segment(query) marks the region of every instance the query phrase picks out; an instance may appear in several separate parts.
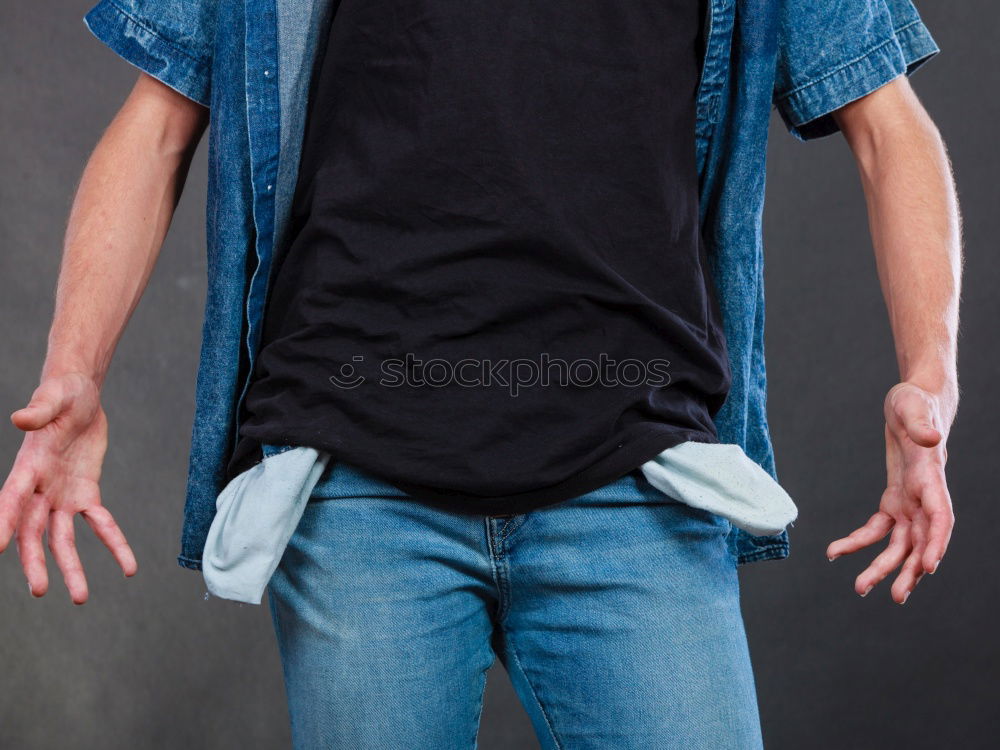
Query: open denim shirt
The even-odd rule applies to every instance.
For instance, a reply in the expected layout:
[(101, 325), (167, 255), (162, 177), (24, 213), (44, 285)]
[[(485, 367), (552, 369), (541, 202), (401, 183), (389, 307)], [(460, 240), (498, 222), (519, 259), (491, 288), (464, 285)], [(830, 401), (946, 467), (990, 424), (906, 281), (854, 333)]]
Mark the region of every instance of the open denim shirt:
[[(208, 287), (179, 565), (200, 570), (202, 552), (236, 437), (241, 406), (258, 348), (272, 261), (281, 244), (295, 186), (315, 50), (335, 0), (100, 0), (83, 18), (90, 31), (124, 59), (210, 110), (207, 224)], [(768, 120), (775, 106), (792, 135), (804, 141), (837, 132), (830, 112), (917, 68), (940, 50), (909, 0), (707, 0), (703, 71), (697, 102), (696, 140), (702, 226), (722, 310), (733, 379), (729, 397), (715, 419), (721, 442), (739, 444), (748, 455), (777, 479), (766, 413), (762, 224)], [(772, 536), (754, 536), (734, 526), (727, 541), (737, 564), (789, 556), (788, 529)]]

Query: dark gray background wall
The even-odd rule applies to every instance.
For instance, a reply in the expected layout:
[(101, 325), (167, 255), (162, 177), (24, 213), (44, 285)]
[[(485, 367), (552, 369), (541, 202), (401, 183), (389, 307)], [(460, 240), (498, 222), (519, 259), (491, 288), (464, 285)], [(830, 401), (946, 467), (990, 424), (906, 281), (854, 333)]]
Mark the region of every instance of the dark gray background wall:
[[(993, 747), (1000, 725), (995, 707), (1000, 656), (997, 635), (997, 412), (1000, 200), (997, 189), (1000, 64), (992, 30), (1000, 23), (1000, 7), (982, 0), (919, 3), (944, 53), (912, 79), (950, 146), (963, 203), (967, 254), (961, 347), (963, 403), (949, 446), (949, 477), (958, 520), (949, 552), (936, 576), (926, 578), (903, 608), (890, 601), (887, 580), (864, 600), (852, 592), (852, 580), (876, 552), (827, 563), (824, 545), (861, 524), (875, 510), (884, 481), (881, 402), (896, 373), (889, 331), (875, 275), (860, 185), (848, 149), (840, 136), (802, 145), (773, 121), (766, 219), (770, 413), (781, 480), (800, 506), (789, 559), (742, 567), (742, 591), (767, 747), (781, 749)], [(289, 742), (280, 667), (266, 609), (203, 597), (202, 577), (176, 565), (204, 290), (203, 225), (205, 162), (202, 149), (149, 289), (122, 341), (104, 391), (112, 438), (103, 481), (104, 496), (136, 550), (141, 572), (128, 582), (82, 521), (76, 524), (92, 597), (84, 607), (71, 606), (54, 564), (50, 594), (39, 600), (30, 598), (13, 549), (0, 558), (0, 749), (281, 748)], [(0, 411), (7, 415), (29, 398), (41, 366), (67, 210), (85, 159), (135, 79), (135, 71), (90, 36), (80, 19), (92, 2), (57, 0), (39, 4), (3, 1), (0, 8)], [(481, 748), (535, 748), (528, 721), (499, 667), (489, 681)], [(5, 418), (0, 425), (0, 471), (5, 475), (21, 439)]]

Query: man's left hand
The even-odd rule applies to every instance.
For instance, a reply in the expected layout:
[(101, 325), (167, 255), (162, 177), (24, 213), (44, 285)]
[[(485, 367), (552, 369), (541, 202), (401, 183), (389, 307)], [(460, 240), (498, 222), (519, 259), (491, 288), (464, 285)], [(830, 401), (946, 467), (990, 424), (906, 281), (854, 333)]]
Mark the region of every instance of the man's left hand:
[(887, 487), (881, 497), (879, 509), (862, 527), (828, 545), (826, 553), (830, 561), (874, 544), (892, 532), (888, 545), (855, 580), (855, 590), (862, 597), (898, 567), (902, 567), (891, 588), (892, 599), (902, 605), (925, 573), (934, 573), (947, 548), (955, 522), (955, 518), (945, 476), (947, 430), (950, 426), (949, 410), (941, 397), (911, 382), (900, 382), (887, 393), (884, 404), (886, 447)]

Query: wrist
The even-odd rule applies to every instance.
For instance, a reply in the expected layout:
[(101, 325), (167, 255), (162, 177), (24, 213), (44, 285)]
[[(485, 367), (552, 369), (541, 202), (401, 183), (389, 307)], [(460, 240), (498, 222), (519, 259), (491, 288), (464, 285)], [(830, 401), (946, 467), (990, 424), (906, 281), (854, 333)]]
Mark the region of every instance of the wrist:
[(957, 378), (954, 373), (942, 371), (917, 370), (904, 374), (900, 381), (913, 384), (933, 394), (943, 397), (952, 397), (957, 395), (958, 391)]
[(103, 384), (105, 373), (104, 369), (93, 364), (71, 359), (54, 359), (48, 358), (44, 363), (40, 377), (41, 381), (57, 378), (70, 377), (77, 377), (87, 380), (99, 390)]
[(904, 357), (899, 358), (900, 381), (914, 384), (931, 393), (945, 397), (957, 396), (958, 391), (957, 380), (957, 368), (954, 347), (942, 347), (937, 350), (925, 351), (922, 356)]
[(102, 387), (110, 361), (112, 348), (105, 345), (101, 337), (88, 341), (88, 336), (83, 329), (78, 328), (72, 332), (68, 331), (65, 326), (59, 326), (54, 323), (49, 335), (47, 351), (41, 374), (42, 379), (72, 375), (80, 376), (92, 382), (98, 389)]

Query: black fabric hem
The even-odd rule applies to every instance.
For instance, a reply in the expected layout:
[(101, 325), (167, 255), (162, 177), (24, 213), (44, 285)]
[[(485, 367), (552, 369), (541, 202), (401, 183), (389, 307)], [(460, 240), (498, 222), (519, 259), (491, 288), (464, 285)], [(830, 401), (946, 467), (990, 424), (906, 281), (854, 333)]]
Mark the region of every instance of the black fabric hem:
[[(560, 483), (512, 496), (474, 496), (415, 485), (386, 477), (378, 477), (403, 491), (409, 498), (442, 510), (472, 515), (517, 515), (534, 511), (592, 492), (623, 477), (666, 450), (684, 442), (719, 443), (715, 434), (695, 430), (667, 431), (658, 426), (652, 433), (636, 439), (615, 453), (612, 460), (606, 460)], [(363, 471), (374, 474), (372, 470), (358, 466)], [(332, 460), (338, 460), (334, 453)]]

